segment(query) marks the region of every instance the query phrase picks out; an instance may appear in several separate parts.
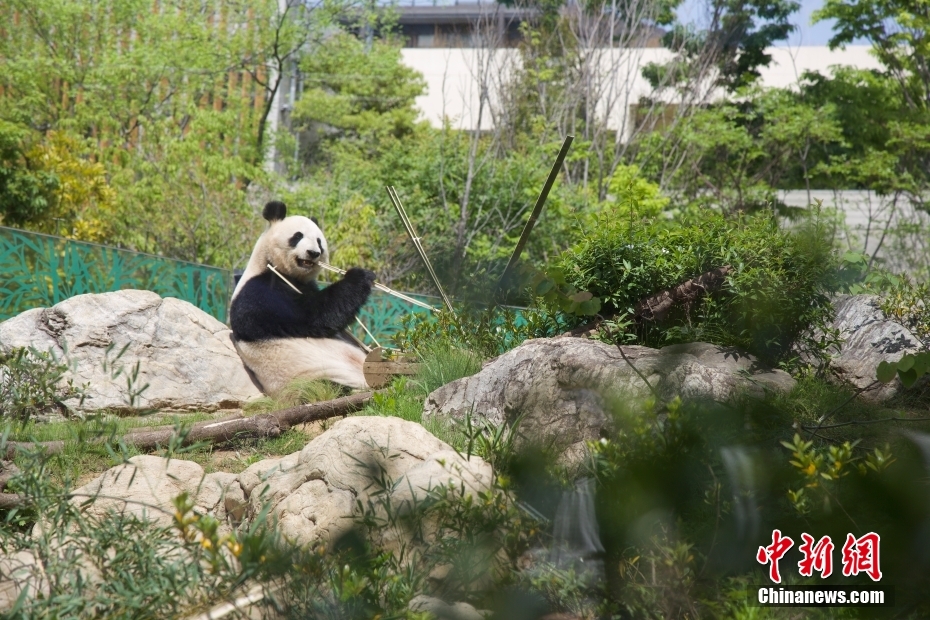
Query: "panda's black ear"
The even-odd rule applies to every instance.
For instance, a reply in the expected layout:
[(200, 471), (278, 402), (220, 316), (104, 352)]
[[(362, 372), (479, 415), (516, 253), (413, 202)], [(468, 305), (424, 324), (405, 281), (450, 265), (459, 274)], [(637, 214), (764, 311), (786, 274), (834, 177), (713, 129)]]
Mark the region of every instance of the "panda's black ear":
[(310, 220), (319, 228), (321, 228), (320, 224), (317, 218), (315, 217), (310, 217)]
[(272, 222), (283, 220), (286, 216), (286, 206), (283, 202), (275, 201), (271, 201), (266, 204), (263, 210), (263, 216), (267, 221)]

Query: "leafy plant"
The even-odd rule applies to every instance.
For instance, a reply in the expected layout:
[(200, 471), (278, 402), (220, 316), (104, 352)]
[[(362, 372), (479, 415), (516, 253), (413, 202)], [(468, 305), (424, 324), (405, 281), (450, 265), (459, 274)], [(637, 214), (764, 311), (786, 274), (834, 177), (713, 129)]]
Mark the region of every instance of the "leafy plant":
[(815, 447), (813, 441), (805, 441), (796, 433), (791, 442), (781, 441), (782, 445), (792, 452), (792, 459), (788, 462), (803, 476), (804, 484), (802, 488), (788, 490), (788, 497), (793, 506), (802, 514), (810, 511), (810, 495), (815, 495), (827, 508), (836, 497), (834, 485), (858, 468), (859, 474), (864, 474), (869, 470), (880, 472), (893, 463), (895, 459), (891, 457), (887, 445), (884, 451), (877, 448), (865, 458), (854, 456), (853, 450), (859, 442), (844, 442), (838, 445)]
[(906, 275), (896, 277), (888, 273), (888, 279), (892, 279), (888, 288), (880, 293), (879, 307), (887, 317), (906, 326), (919, 338), (930, 346), (930, 283), (914, 283)]
[(897, 376), (906, 388), (913, 386), (919, 379), (930, 372), (930, 351), (924, 351), (914, 354), (906, 354), (896, 362), (882, 361), (878, 366), (876, 372), (878, 380), (883, 383), (888, 383)]
[(52, 411), (59, 412), (68, 411), (61, 401), (71, 398), (83, 398), (84, 387), (74, 387), (73, 378), (61, 383), (69, 369), (69, 364), (56, 358), (52, 352), (41, 352), (32, 347), (15, 347), (6, 352), (0, 351), (0, 419), (9, 418), (23, 423), (38, 415)]
[(701, 223), (673, 226), (651, 221), (629, 221), (614, 219), (605, 213), (597, 226), (581, 231), (582, 240), (561, 258), (560, 265), (568, 282), (599, 297), (603, 304), (602, 314), (633, 317), (637, 303), (660, 290), (675, 286), (711, 270), (729, 266), (724, 288), (677, 308), (663, 324), (642, 320), (633, 329), (638, 343), (650, 345), (701, 340), (743, 348), (772, 363), (784, 358), (803, 331), (813, 325), (825, 325), (833, 314), (828, 294), (840, 285), (840, 263), (831, 248), (827, 232), (817, 217), (793, 231), (782, 230), (770, 215), (764, 214), (727, 219), (721, 215), (707, 214)]

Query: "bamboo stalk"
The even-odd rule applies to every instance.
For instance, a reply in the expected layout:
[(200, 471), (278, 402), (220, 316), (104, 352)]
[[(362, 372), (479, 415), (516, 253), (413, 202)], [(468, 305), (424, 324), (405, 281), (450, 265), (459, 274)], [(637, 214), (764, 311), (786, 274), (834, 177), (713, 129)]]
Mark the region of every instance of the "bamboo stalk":
[(565, 139), (547, 179), (537, 199), (532, 212), (524, 228), (507, 265), (498, 282), (498, 291), (503, 286), (510, 271), (516, 265), (525, 246), (530, 233), (531, 233), (546, 201), (549, 193), (560, 171), (565, 158), (575, 136), (567, 136)]
[(449, 311), (455, 314), (454, 309), (449, 299), (444, 291), (423, 247), (421, 242), (421, 238), (417, 235), (409, 218), (393, 186), (386, 186), (387, 191), (394, 207), (400, 217), (413, 244), (420, 256), (429, 274)]

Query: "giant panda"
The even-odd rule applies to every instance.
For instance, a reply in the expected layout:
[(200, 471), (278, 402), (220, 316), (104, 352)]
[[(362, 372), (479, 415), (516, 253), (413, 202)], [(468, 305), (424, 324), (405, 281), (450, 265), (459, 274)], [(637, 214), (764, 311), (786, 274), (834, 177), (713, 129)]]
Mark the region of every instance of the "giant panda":
[[(321, 270), (319, 261), (328, 261), (327, 243), (322, 231), (314, 220), (301, 216), (286, 216), (286, 205), (280, 202), (270, 202), (264, 207), (263, 216), (269, 223), (267, 230), (260, 236), (231, 298), (230, 321), (234, 342), (242, 360), (258, 381), (265, 394), (274, 395), (296, 378), (325, 379), (353, 388), (367, 388), (363, 372), (365, 353), (345, 332), (369, 296), (376, 275), (362, 268), (350, 268), (341, 280), (321, 289), (316, 280)], [(296, 292), (287, 282), (301, 291)]]

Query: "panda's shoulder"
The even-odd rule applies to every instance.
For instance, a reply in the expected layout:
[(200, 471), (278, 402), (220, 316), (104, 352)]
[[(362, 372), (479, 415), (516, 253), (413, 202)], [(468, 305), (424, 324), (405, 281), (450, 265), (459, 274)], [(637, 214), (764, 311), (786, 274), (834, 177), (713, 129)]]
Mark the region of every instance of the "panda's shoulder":
[(269, 271), (265, 271), (248, 279), (242, 286), (237, 297), (238, 298), (245, 296), (252, 296), (265, 293), (273, 288), (273, 282), (271, 278), (273, 274)]

